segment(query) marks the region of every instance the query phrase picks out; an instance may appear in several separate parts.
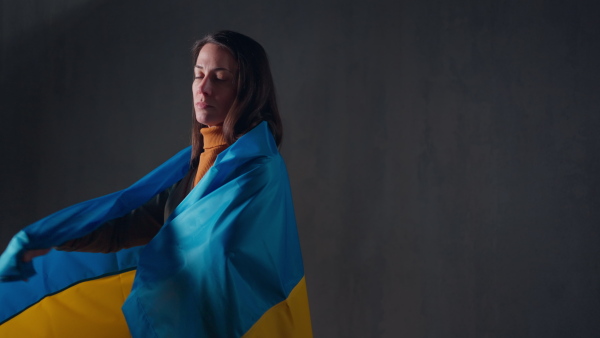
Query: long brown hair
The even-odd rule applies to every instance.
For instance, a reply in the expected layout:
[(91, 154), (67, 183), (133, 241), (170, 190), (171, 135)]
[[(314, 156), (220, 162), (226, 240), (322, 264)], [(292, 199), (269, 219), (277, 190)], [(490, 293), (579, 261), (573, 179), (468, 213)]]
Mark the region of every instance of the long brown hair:
[[(282, 139), (282, 125), (277, 104), (274, 84), (266, 52), (259, 43), (247, 36), (233, 31), (224, 30), (206, 36), (195, 43), (192, 49), (194, 65), (203, 46), (209, 43), (214, 44), (229, 51), (232, 55), (237, 64), (238, 69), (236, 77), (237, 89), (237, 95), (223, 123), (223, 131), (226, 142), (230, 145), (243, 135), (263, 121), (267, 121), (276, 143), (279, 147)], [(203, 149), (203, 141), (200, 129), (203, 125), (198, 122), (193, 113), (192, 134), (192, 163), (196, 163)]]

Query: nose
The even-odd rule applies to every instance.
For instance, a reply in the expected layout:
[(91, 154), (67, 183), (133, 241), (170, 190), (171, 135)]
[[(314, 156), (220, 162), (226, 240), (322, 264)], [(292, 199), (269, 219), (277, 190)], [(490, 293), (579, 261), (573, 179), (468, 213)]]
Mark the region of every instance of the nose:
[(208, 76), (205, 76), (201, 81), (198, 88), (199, 92), (205, 95), (211, 95), (212, 91), (212, 84)]

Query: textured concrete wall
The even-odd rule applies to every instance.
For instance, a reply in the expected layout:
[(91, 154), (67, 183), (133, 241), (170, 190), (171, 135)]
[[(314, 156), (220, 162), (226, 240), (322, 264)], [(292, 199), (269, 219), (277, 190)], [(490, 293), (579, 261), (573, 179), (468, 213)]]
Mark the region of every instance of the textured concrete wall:
[(36, 0), (17, 5), (2, 1), (1, 100), (1, 140), (0, 245), (21, 227), (66, 205), (123, 188), (187, 144), (191, 111), (191, 61), (189, 49), (194, 39), (222, 27), (241, 31), (263, 43), (271, 58), (286, 130), (283, 149), (292, 181), (316, 337), (589, 337), (600, 331), (600, 196), (600, 94), (600, 26), (596, 18), (600, 6), (591, 0), (568, 4), (557, 1), (349, 1), (259, 2), (141, 1), (55, 1), (57, 8)]

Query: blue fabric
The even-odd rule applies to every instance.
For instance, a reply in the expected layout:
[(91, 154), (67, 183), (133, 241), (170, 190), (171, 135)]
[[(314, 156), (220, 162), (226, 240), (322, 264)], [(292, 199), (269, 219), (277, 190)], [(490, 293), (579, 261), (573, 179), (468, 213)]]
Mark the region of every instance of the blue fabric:
[(137, 268), (133, 289), (123, 308), (131, 333), (135, 337), (241, 337), (267, 310), (287, 298), (304, 274), (287, 171), (267, 125), (263, 122), (221, 153), (215, 163), (200, 182), (174, 211), (170, 218), (151, 242), (144, 247), (121, 251), (115, 254), (66, 253), (53, 251), (48, 255), (34, 259), (34, 263), (22, 263), (20, 258), (25, 250), (51, 247), (87, 234), (106, 221), (125, 214), (183, 177), (189, 167), (190, 148), (181, 152), (128, 189), (67, 208), (29, 226), (15, 236), (0, 259), (0, 277), (4, 282), (29, 278), (29, 282), (0, 283), (0, 297), (3, 301), (0, 311), (0, 323), (47, 295), (61, 290), (78, 281)]
[(266, 123), (263, 122), (221, 153), (210, 170), (177, 208), (158, 234), (140, 253), (139, 265), (132, 292), (122, 307), (133, 337), (240, 337), (271, 307), (286, 299), (293, 287), (300, 281), (304, 274), (287, 171)]
[(0, 298), (2, 302), (0, 309), (0, 324), (37, 302), (47, 295), (55, 293), (81, 281), (130, 270), (136, 267), (139, 248), (134, 248), (111, 254), (91, 253), (66, 253), (52, 250), (49, 254), (36, 258), (31, 262), (25, 263), (20, 259), (26, 250), (54, 247), (68, 240), (80, 237), (94, 230), (104, 222), (124, 215), (143, 204), (153, 196), (180, 180), (189, 169), (190, 148), (186, 148), (127, 189), (66, 208), (30, 225), (15, 235), (0, 258), (0, 281), (12, 283), (0, 283)]

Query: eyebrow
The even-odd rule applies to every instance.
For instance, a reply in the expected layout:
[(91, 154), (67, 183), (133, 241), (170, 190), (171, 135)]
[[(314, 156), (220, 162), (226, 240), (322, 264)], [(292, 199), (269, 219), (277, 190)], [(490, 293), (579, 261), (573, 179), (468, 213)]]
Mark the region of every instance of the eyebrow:
[[(220, 68), (214, 68), (213, 70), (215, 71), (224, 70), (229, 72), (233, 74), (233, 72), (232, 71), (228, 69), (223, 67), (218, 67)], [(195, 65), (194, 68), (200, 69), (204, 69), (203, 67), (199, 65)]]

